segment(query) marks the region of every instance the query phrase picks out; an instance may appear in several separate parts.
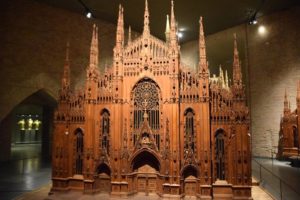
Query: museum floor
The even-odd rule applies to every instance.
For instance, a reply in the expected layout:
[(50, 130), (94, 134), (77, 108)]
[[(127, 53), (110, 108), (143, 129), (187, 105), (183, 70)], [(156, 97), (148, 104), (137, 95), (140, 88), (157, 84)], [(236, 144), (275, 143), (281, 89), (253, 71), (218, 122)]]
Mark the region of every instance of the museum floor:
[[(0, 168), (1, 172), (0, 177), (0, 194), (1, 200), (5, 200), (16, 199), (21, 200), (25, 199), (31, 200), (42, 199), (82, 199), (119, 199), (117, 198), (109, 198), (109, 196), (104, 194), (90, 195), (82, 195), (78, 198), (78, 192), (58, 193), (48, 196), (51, 185), (51, 167), (50, 160), (41, 159), (40, 145), (36, 144), (30, 145), (20, 145), (13, 147), (11, 162), (0, 163)], [(297, 195), (289, 186), (298, 188), (300, 184), (300, 168), (293, 168), (286, 162), (281, 162), (274, 160), (272, 166), (272, 159), (253, 158), (256, 160), (252, 162), (253, 175), (259, 180), (261, 180), (261, 186), (267, 191), (271, 193), (276, 199), (280, 199), (280, 191), (282, 191), (283, 199), (292, 200), (299, 199)], [(258, 186), (254, 186), (252, 190), (254, 200), (265, 200), (272, 199), (267, 193)], [(156, 196), (135, 195), (133, 199), (137, 200), (141, 199), (145, 200), (149, 199), (160, 199)]]

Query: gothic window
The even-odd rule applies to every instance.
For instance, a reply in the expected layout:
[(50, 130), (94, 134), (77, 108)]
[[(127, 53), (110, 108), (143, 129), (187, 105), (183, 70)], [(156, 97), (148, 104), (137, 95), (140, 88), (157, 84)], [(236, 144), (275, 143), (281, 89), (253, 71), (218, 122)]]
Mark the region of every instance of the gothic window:
[(298, 131), (296, 127), (294, 125), (293, 127), (293, 131), (294, 145), (293, 143), (294, 147), (299, 148), (299, 140)]
[(76, 159), (75, 174), (82, 174), (83, 166), (83, 135), (82, 131), (79, 129), (77, 129), (76, 133), (75, 131), (76, 143), (76, 147), (75, 154), (76, 158), (75, 161)]
[[(155, 138), (157, 146), (159, 147), (159, 139), (160, 141), (159, 135), (157, 131), (159, 130), (160, 126), (159, 100), (159, 89), (156, 84), (152, 80), (148, 79), (144, 79), (138, 83), (135, 87), (133, 91), (133, 100), (134, 110), (133, 114), (134, 122), (134, 129), (137, 130), (140, 128), (144, 120), (144, 113), (146, 112), (148, 117), (147, 119), (150, 126), (154, 134), (154, 138)], [(136, 134), (134, 137), (134, 143), (137, 139), (137, 135)]]
[(215, 137), (215, 152), (216, 170), (216, 175), (217, 179), (221, 180), (225, 180), (225, 153), (224, 138), (225, 140), (224, 131), (222, 130), (218, 130)]
[(184, 151), (186, 152), (190, 152), (188, 151), (194, 152), (195, 150), (195, 135), (194, 124), (195, 126), (194, 119), (194, 111), (190, 108), (185, 111), (185, 124), (184, 129), (185, 134), (184, 136), (185, 142)]
[(108, 111), (104, 109), (101, 115), (101, 138), (101, 147), (102, 151), (104, 151), (109, 155), (110, 142), (109, 138), (110, 128), (110, 116)]

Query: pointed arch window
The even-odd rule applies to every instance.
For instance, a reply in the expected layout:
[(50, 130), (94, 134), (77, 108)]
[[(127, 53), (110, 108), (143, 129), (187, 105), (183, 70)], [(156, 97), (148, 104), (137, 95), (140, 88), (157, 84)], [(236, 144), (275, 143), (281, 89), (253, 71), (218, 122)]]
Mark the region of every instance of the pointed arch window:
[(110, 140), (110, 115), (108, 111), (108, 110), (105, 109), (101, 114), (101, 143), (100, 141), (102, 151), (106, 152), (109, 156)]
[(188, 151), (194, 152), (195, 150), (195, 131), (194, 124), (195, 126), (194, 119), (195, 115), (193, 110), (190, 108), (185, 111), (185, 124), (184, 128), (185, 136), (184, 134), (185, 143), (185, 147), (184, 145), (185, 152), (190, 152)]
[(83, 134), (82, 130), (78, 129), (77, 129), (75, 133), (76, 141), (76, 147), (75, 154), (76, 158), (75, 169), (75, 174), (82, 174), (83, 168), (83, 150), (84, 146), (83, 139)]
[(133, 90), (133, 105), (134, 109), (133, 114), (133, 123), (135, 132), (133, 140), (134, 140), (134, 144), (137, 140), (138, 136), (139, 133), (137, 132), (141, 126), (144, 120), (144, 113), (146, 112), (148, 117), (147, 119), (150, 127), (154, 133), (154, 137), (156, 144), (159, 149), (160, 145), (160, 137), (159, 133), (160, 123), (159, 98), (159, 88), (155, 82), (150, 79), (146, 78), (137, 83)]
[(293, 137), (294, 141), (293, 139), (294, 143), (293, 146), (297, 148), (299, 148), (299, 139), (298, 130), (296, 126), (293, 126)]
[(224, 144), (225, 138), (224, 131), (222, 130), (218, 130), (215, 136), (215, 155), (216, 173), (216, 178), (220, 180), (225, 180), (225, 142)]

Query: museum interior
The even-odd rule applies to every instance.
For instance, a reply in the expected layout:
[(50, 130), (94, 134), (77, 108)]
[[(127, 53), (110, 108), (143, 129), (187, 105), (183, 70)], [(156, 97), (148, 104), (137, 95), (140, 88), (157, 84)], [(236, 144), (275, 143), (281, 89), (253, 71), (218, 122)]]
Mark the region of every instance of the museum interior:
[(300, 75), (300, 2), (296, 0), (230, 0), (226, 1), (170, 0), (13, 0), (1, 2), (0, 55), (0, 160), (0, 199), (228, 199), (269, 199), (292, 200), (300, 199)]

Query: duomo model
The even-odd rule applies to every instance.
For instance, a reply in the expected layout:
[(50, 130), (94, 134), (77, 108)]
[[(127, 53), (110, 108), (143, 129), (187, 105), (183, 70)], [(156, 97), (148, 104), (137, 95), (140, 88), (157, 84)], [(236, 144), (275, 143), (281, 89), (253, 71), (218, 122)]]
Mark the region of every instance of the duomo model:
[(165, 42), (150, 35), (148, 4), (146, 0), (144, 16), (144, 27), (142, 35), (132, 40), (130, 31), (126, 43), (124, 35), (123, 9), (120, 5), (116, 36), (116, 42), (113, 52), (113, 65), (100, 72), (98, 62), (98, 27), (94, 25), (90, 50), (90, 62), (86, 69), (85, 89), (77, 91), (71, 90), (68, 48), (63, 75), (58, 106), (54, 116), (54, 129), (52, 153), (52, 191), (76, 189), (88, 193), (108, 192), (112, 195), (128, 196), (138, 193), (156, 194), (162, 197), (180, 198), (184, 196), (195, 196), (202, 199), (251, 199), (251, 152), (249, 126), (250, 122), (236, 40), (234, 36), (233, 61), (233, 79), (231, 84), (226, 73), (221, 69), (218, 77), (209, 74), (202, 18), (200, 18), (199, 39), (199, 65), (193, 69), (181, 63), (174, 11), (172, 0), (170, 19), (167, 19)]

